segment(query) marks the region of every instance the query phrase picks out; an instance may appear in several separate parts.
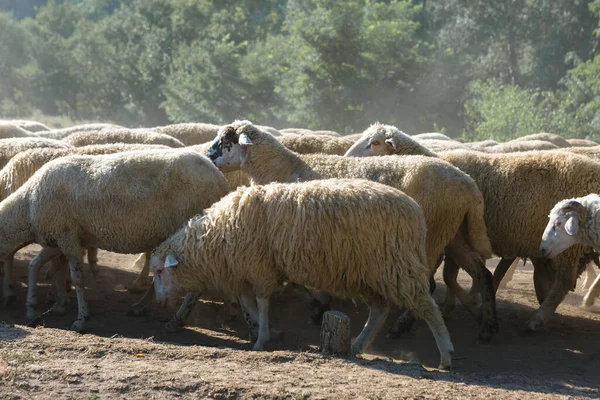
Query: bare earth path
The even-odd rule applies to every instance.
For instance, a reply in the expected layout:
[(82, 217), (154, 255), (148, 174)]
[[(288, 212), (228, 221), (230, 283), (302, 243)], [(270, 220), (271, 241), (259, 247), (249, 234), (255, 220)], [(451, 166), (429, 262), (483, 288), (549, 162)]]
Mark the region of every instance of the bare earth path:
[[(165, 333), (161, 330), (173, 311), (154, 307), (148, 316), (137, 318), (126, 316), (127, 309), (141, 296), (127, 293), (126, 288), (138, 273), (130, 268), (135, 256), (101, 252), (98, 257), (102, 272), (101, 282), (96, 283), (87, 275), (87, 295), (92, 315), (87, 334), (77, 334), (67, 330), (76, 315), (74, 293), (67, 316), (46, 315), (44, 327), (28, 328), (23, 325), (25, 285), (19, 288), (17, 303), (0, 310), (0, 398), (79, 399), (114, 398), (140, 399), (167, 398), (424, 398), (438, 399), (479, 398), (503, 399), (600, 398), (600, 305), (590, 312), (577, 308), (584, 291), (580, 288), (570, 294), (548, 326), (535, 334), (524, 331), (525, 323), (537, 306), (533, 289), (531, 265), (520, 266), (508, 288), (498, 292), (498, 312), (501, 330), (489, 346), (474, 344), (478, 331), (472, 318), (459, 306), (448, 324), (456, 351), (451, 373), (435, 370), (439, 356), (432, 336), (423, 322), (418, 322), (413, 330), (400, 339), (387, 339), (382, 331), (364, 358), (338, 359), (321, 356), (318, 351), (319, 327), (310, 324), (304, 294), (290, 287), (273, 297), (271, 309), (272, 326), (285, 332), (284, 338), (262, 353), (251, 352), (245, 325), (239, 317), (228, 321), (221, 302), (206, 300), (200, 303), (191, 316), (190, 327), (179, 333)], [(337, 299), (333, 307), (350, 315), (355, 336), (366, 320), (365, 307)], [(32, 245), (18, 254), (16, 277), (26, 283), (26, 266), (37, 248)], [(41, 273), (40, 300), (50, 295), (51, 289)], [(445, 288), (439, 278), (435, 299), (442, 300)], [(461, 275), (461, 283), (467, 288), (470, 281)], [(385, 330), (397, 314), (392, 313)], [(498, 260), (490, 260), (492, 268)]]

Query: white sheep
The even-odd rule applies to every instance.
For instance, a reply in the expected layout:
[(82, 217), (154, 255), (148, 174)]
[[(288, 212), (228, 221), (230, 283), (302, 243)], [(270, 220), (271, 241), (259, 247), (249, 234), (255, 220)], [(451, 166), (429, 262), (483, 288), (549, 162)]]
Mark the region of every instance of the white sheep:
[[(120, 152), (139, 150), (160, 149), (169, 149), (169, 147), (160, 145), (120, 144), (111, 144), (107, 145), (97, 145), (74, 148), (36, 148), (23, 151), (11, 158), (5, 166), (0, 171), (0, 201), (6, 198), (20, 187), (39, 169), (48, 162), (52, 160), (70, 155), (89, 155), (110, 154)], [(12, 281), (12, 259), (4, 261), (3, 269), (4, 269), (2, 298), (5, 305), (13, 302), (15, 298)], [(97, 278), (97, 249), (93, 248), (87, 248), (88, 262), (94, 278)], [(47, 274), (48, 279), (52, 274)]]
[(34, 148), (70, 148), (73, 146), (58, 140), (56, 140), (38, 137), (24, 137), (22, 138), (14, 138), (0, 139), (0, 168), (3, 168), (11, 158), (23, 151)]
[(99, 131), (106, 128), (121, 128), (123, 127), (114, 124), (106, 123), (93, 123), (91, 124), (86, 124), (73, 126), (65, 128), (55, 129), (48, 131), (42, 131), (36, 132), (36, 136), (43, 137), (53, 139), (61, 140), (70, 135), (79, 132), (92, 132)]
[[(548, 223), (543, 234), (540, 249), (542, 255), (549, 258), (554, 258), (571, 246), (581, 244), (591, 247), (600, 252), (600, 196), (594, 193), (583, 197), (563, 200), (557, 203), (550, 212)], [(600, 294), (600, 276), (595, 279), (583, 300), (583, 306), (587, 308), (592, 306), (596, 297)]]
[(67, 143), (73, 146), (78, 147), (100, 144), (127, 143), (130, 144), (148, 144), (165, 145), (174, 148), (184, 147), (183, 143), (175, 138), (163, 133), (156, 132), (151, 129), (137, 129), (115, 128), (106, 128), (96, 132), (78, 132), (70, 135), (63, 139)]
[(6, 122), (11, 123), (20, 127), (24, 129), (29, 132), (33, 132), (34, 133), (44, 131), (50, 131), (51, 129), (43, 123), (37, 121), (27, 120), (11, 120), (7, 121), (0, 121), (1, 122)]
[(429, 132), (431, 133), (423, 133), (410, 136), (415, 140), (419, 141), (424, 140), (435, 140), (450, 141), (454, 141), (454, 139), (453, 139), (448, 136), (441, 133), (433, 132)]
[[(575, 287), (577, 278), (594, 254), (584, 252), (584, 246), (575, 246), (551, 261), (542, 257), (539, 251), (539, 240), (547, 221), (545, 209), (549, 209), (560, 199), (600, 190), (600, 164), (590, 158), (573, 154), (563, 150), (529, 152), (505, 154), (494, 154), (460, 150), (443, 153), (439, 156), (467, 173), (475, 180), (485, 199), (485, 220), (494, 253), (503, 258), (494, 272), (494, 287), (498, 285), (516, 257), (531, 259), (534, 266), (534, 284), (540, 307), (527, 324), (532, 331), (546, 322), (569, 291)], [(348, 151), (347, 155), (363, 156), (397, 154), (427, 154), (420, 144), (391, 126), (376, 124)], [(455, 265), (446, 263), (444, 270), (444, 281), (455, 281), (458, 270)], [(365, 146), (376, 139), (377, 145)]]
[(216, 201), (228, 192), (228, 186), (224, 177), (207, 158), (193, 151), (181, 150), (147, 150), (96, 156), (70, 156), (51, 161), (40, 169), (18, 190), (0, 203), (0, 254), (1, 258), (33, 241), (44, 247), (30, 264), (27, 307), (27, 319), (34, 319), (36, 275), (41, 265), (60, 254), (67, 256), (78, 299), (78, 317), (72, 327), (78, 331), (82, 330), (89, 315), (84, 296), (83, 276), (81, 271), (83, 248), (92, 246), (119, 253), (138, 253), (150, 251), (179, 228), (183, 222)]
[[(448, 332), (436, 304), (429, 294), (429, 269), (426, 264), (424, 215), (417, 203), (400, 191), (385, 185), (363, 180), (318, 180), (304, 183), (258, 185), (240, 188), (215, 204), (202, 215), (193, 218), (182, 228), (153, 251), (151, 267), (154, 273), (157, 300), (164, 302), (181, 287), (188, 291), (202, 291), (213, 288), (228, 295), (239, 297), (248, 320), (258, 320), (258, 337), (253, 350), (262, 350), (269, 339), (268, 307), (270, 295), (286, 281), (329, 292), (341, 297), (363, 299), (369, 307), (369, 318), (363, 330), (352, 345), (352, 352), (356, 354), (364, 352), (384, 322), (391, 304), (411, 309), (428, 323), (441, 355), (440, 369), (450, 368), (453, 349)], [(369, 229), (364, 229), (365, 220), (369, 222)], [(255, 312), (254, 297), (258, 306)]]
[(223, 172), (242, 169), (256, 184), (263, 184), (273, 182), (292, 182), (334, 178), (362, 178), (384, 183), (403, 191), (415, 199), (423, 209), (427, 225), (427, 257), (432, 277), (437, 267), (439, 259), (444, 252), (459, 263), (469, 274), (482, 282), (482, 305), (481, 310), (459, 285), (452, 288), (471, 313), (482, 322), (479, 340), (486, 343), (497, 330), (495, 300), (490, 271), (485, 268), (485, 260), (492, 254), (483, 217), (483, 198), (474, 181), (464, 173), (446, 162), (428, 157), (383, 157), (375, 159), (362, 159), (320, 154), (302, 155), (288, 150), (275, 138), (246, 121), (236, 121), (231, 125), (223, 127), (207, 154)]
[(354, 143), (342, 137), (336, 137), (324, 135), (307, 135), (303, 136), (284, 136), (277, 139), (287, 148), (297, 153), (304, 154), (311, 154), (316, 153), (338, 155), (343, 155), (351, 146)]
[(8, 122), (0, 121), (0, 139), (13, 138), (17, 138), (22, 137), (20, 138), (31, 137), (38, 137), (36, 134), (26, 130), (18, 125)]

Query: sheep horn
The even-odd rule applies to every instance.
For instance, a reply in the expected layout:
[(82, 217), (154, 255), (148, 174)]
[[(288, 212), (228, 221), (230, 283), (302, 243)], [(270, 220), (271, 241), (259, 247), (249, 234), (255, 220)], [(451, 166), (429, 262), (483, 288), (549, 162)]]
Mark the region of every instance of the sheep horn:
[(581, 220), (585, 220), (587, 216), (587, 211), (585, 207), (579, 202), (574, 200), (571, 200), (566, 204), (562, 207), (561, 211), (564, 213), (570, 212), (571, 211), (575, 211), (579, 216)]

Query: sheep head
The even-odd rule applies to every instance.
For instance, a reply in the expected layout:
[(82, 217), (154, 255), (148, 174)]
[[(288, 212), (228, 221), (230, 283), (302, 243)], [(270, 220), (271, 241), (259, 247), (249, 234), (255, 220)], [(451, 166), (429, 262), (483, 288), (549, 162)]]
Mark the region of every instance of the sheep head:
[(543, 234), (540, 246), (540, 251), (543, 257), (553, 258), (574, 244), (581, 243), (581, 239), (577, 235), (582, 222), (586, 221), (588, 214), (586, 207), (577, 200), (565, 200), (558, 203), (551, 211), (549, 217), (549, 221)]
[(365, 130), (362, 135), (346, 153), (345, 156), (359, 157), (387, 155), (394, 154), (397, 149), (399, 142), (395, 132), (399, 132), (395, 127), (388, 125), (384, 125), (380, 123), (375, 123)]
[(155, 293), (158, 304), (165, 305), (173, 305), (176, 301), (177, 288), (173, 278), (173, 269), (176, 268), (179, 262), (172, 253), (165, 254), (164, 252), (157, 249), (152, 254), (150, 261), (150, 270), (153, 272), (154, 280), (153, 278)]
[(207, 152), (207, 155), (219, 169), (225, 172), (229, 172), (239, 170), (244, 157), (240, 142), (239, 135), (236, 131), (236, 123), (224, 126), (218, 132), (216, 137), (211, 144)]

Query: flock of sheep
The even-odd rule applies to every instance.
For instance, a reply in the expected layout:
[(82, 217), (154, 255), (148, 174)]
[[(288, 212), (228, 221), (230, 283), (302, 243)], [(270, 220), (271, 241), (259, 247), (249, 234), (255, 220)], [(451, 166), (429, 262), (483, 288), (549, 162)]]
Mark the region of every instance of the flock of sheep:
[[(505, 143), (490, 141), (463, 144), (438, 133), (409, 136), (390, 125), (374, 124), (362, 133), (343, 137), (333, 131), (280, 130), (239, 120), (225, 126), (196, 123), (172, 125), (148, 129), (129, 129), (109, 124), (93, 124), (54, 130), (34, 121), (4, 121), (0, 123), (0, 255), (3, 267), (2, 299), (5, 306), (15, 300), (11, 266), (16, 251), (35, 242), (43, 247), (29, 265), (25, 319), (31, 322), (38, 318), (36, 286), (39, 269), (49, 261), (57, 297), (52, 311), (65, 314), (69, 274), (77, 296), (78, 316), (71, 328), (81, 332), (90, 316), (85, 298), (82, 266), (85, 253), (94, 278), (98, 271), (97, 248), (119, 253), (142, 253), (136, 262), (143, 266), (134, 286), (147, 292), (132, 311), (143, 314), (154, 297), (159, 303), (172, 302), (185, 291), (184, 301), (166, 328), (173, 331), (181, 328), (200, 295), (216, 291), (229, 301), (239, 303), (256, 350), (261, 350), (274, 334), (268, 321), (269, 296), (286, 282), (304, 286), (313, 294), (313, 318), (318, 319), (329, 306), (330, 295), (363, 300), (369, 307), (368, 321), (352, 345), (352, 353), (363, 353), (383, 324), (391, 305), (403, 309), (391, 332), (399, 334), (410, 328), (416, 317), (426, 321), (440, 351), (440, 368), (450, 368), (453, 347), (443, 319), (453, 311), (456, 296), (479, 323), (478, 342), (488, 342), (499, 329), (494, 296), (503, 278), (519, 259), (530, 259), (534, 266), (534, 286), (540, 306), (527, 324), (532, 331), (546, 322), (587, 267), (590, 289), (583, 302), (590, 307), (600, 292), (600, 281), (590, 264), (600, 243), (600, 198), (592, 193), (600, 193), (600, 144), (585, 140), (566, 140), (555, 134), (536, 134)], [(435, 286), (433, 275), (442, 262), (447, 293), (441, 313), (431, 296)], [(469, 293), (456, 280), (461, 267), (474, 279)], [(493, 275), (484, 263), (493, 254), (502, 258)]]

